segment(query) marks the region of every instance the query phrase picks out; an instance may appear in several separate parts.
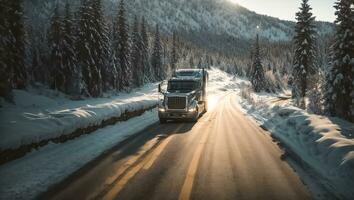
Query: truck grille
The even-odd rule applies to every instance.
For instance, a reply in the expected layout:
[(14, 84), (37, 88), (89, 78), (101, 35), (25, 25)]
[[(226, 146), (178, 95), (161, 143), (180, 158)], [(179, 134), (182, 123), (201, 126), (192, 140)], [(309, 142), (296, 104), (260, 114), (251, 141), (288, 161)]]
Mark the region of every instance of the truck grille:
[(168, 97), (167, 102), (168, 108), (171, 109), (185, 109), (186, 107), (186, 98), (184, 97)]

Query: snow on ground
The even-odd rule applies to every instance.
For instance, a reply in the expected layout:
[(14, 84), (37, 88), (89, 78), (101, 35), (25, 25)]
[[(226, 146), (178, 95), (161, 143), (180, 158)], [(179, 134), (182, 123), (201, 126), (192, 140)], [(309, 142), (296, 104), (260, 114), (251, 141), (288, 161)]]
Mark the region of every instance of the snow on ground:
[(249, 83), (246, 79), (234, 76), (231, 75), (223, 71), (216, 68), (211, 68), (213, 69), (209, 70), (208, 69), (209, 75), (208, 95), (213, 95), (222, 93), (226, 91), (238, 91), (239, 88), (242, 88), (248, 85)]
[(286, 149), (299, 158), (305, 163), (313, 175), (325, 188), (340, 199), (354, 199), (354, 128), (354, 124), (345, 121), (337, 118), (328, 118), (323, 116), (313, 115), (293, 106), (290, 100), (284, 100), (274, 97), (274, 95), (258, 94), (251, 94), (248, 100), (243, 99), (240, 103), (245, 111), (271, 132), (273, 136), (280, 140), (284, 144)]
[(40, 94), (35, 94), (39, 91), (31, 92), (16, 90), (14, 92), (14, 99), (15, 105), (11, 104), (7, 104), (0, 109), (0, 128), (1, 132), (0, 149), (15, 149), (21, 146), (39, 142), (43, 140), (52, 139), (56, 138), (62, 135), (70, 134), (79, 128), (85, 128), (94, 125), (98, 125), (103, 121), (114, 117), (118, 117), (126, 111), (134, 111), (148, 108), (157, 104), (157, 97), (156, 84), (150, 84), (129, 94), (122, 94), (105, 98), (91, 99), (76, 101), (70, 100), (61, 96), (56, 96), (50, 93), (54, 93), (47, 90), (46, 95)]
[(61, 144), (50, 144), (21, 158), (0, 166), (0, 199), (8, 200), (9, 199), (33, 199), (41, 193), (46, 191), (50, 186), (61, 181), (103, 153), (104, 151), (113, 147), (128, 137), (142, 130), (148, 126), (158, 121), (157, 113), (155, 109), (152, 111), (148, 111), (144, 114), (113, 126), (106, 127), (88, 135), (84, 135), (80, 137)]

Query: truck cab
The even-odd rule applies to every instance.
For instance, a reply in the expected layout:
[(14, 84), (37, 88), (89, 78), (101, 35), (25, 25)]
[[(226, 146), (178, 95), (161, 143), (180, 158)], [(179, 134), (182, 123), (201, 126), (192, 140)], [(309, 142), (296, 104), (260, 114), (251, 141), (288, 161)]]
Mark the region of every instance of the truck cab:
[(184, 120), (197, 121), (201, 114), (207, 112), (207, 90), (208, 74), (205, 69), (181, 69), (175, 71), (173, 76), (167, 83), (167, 90), (163, 91), (160, 83), (159, 87), (159, 91), (163, 97), (159, 100), (158, 111), (159, 118), (161, 123), (165, 123), (169, 120)]

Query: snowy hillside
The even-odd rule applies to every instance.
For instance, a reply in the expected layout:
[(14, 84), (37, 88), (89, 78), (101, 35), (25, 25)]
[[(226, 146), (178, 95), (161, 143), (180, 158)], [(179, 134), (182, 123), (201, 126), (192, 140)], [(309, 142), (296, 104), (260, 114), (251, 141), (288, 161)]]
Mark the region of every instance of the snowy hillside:
[[(293, 36), (293, 29), (294, 23), (267, 16), (257, 14), (239, 5), (232, 3), (227, 0), (146, 0), (130, 0), (127, 4), (131, 12), (136, 15), (143, 15), (151, 22), (158, 23), (162, 29), (169, 33), (176, 30), (192, 31), (211, 34), (231, 36), (236, 38), (253, 39), (257, 31), (257, 26), (261, 28), (260, 35), (273, 41), (284, 40), (290, 40)], [(319, 23), (319, 33), (325, 34), (331, 31), (330, 24), (323, 23)], [(110, 0), (115, 3), (118, 0)], [(116, 7), (110, 6), (114, 9)]]
[[(226, 49), (239, 53), (248, 52), (246, 51), (258, 30), (262, 39), (267, 39), (271, 41), (290, 41), (293, 37), (294, 22), (286, 21), (272, 17), (258, 14), (239, 5), (232, 3), (227, 0), (130, 0), (126, 2), (129, 17), (131, 21), (135, 16), (145, 17), (151, 28), (157, 23), (165, 34), (171, 34), (175, 31), (181, 36), (188, 40), (193, 42), (202, 47), (214, 50), (223, 51)], [(27, 23), (33, 30), (40, 29), (39, 34), (47, 34), (41, 30), (48, 28), (49, 21), (54, 5), (55, 0), (51, 0), (39, 1), (25, 1), (25, 14), (27, 17)], [(119, 0), (104, 0), (107, 21), (110, 22), (116, 17)], [(317, 22), (318, 34), (325, 35), (333, 31), (333, 24), (322, 22)], [(75, 7), (80, 4), (80, 0), (74, 0), (70, 3)], [(259, 25), (259, 30), (256, 29)]]

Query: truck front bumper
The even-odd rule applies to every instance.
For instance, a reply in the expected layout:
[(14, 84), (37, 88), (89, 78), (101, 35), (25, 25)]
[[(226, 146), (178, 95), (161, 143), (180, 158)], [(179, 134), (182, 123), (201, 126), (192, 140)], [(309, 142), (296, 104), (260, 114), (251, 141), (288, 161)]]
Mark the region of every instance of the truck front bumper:
[(172, 120), (175, 119), (193, 119), (197, 117), (198, 116), (198, 112), (194, 111), (195, 112), (190, 112), (183, 110), (184, 111), (174, 110), (169, 110), (161, 111), (159, 110), (158, 114), (160, 119)]

